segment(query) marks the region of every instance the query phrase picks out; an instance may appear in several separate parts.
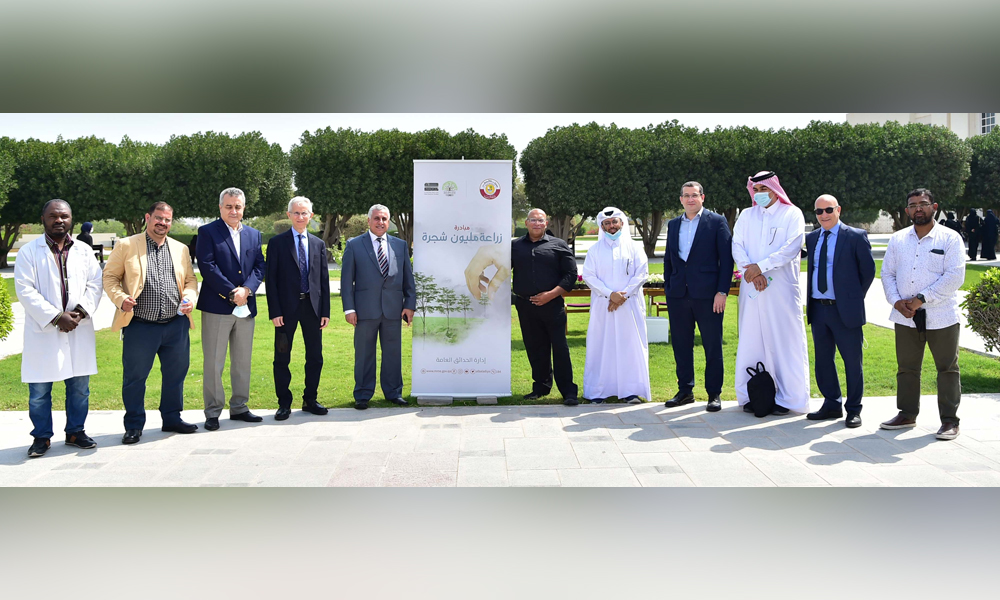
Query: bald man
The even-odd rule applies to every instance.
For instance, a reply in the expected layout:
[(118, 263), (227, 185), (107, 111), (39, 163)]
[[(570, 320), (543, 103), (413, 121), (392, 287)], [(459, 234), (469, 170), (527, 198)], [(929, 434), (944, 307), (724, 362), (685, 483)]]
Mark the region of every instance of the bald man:
[[(814, 210), (819, 226), (806, 236), (808, 259), (807, 298), (807, 318), (813, 333), (816, 382), (825, 400), (820, 410), (806, 415), (809, 420), (840, 419), (846, 409), (846, 427), (860, 427), (864, 382), (862, 361), (863, 327), (866, 322), (865, 297), (875, 275), (875, 266), (867, 233), (863, 230), (847, 226), (840, 221), (841, 208), (835, 196), (824, 194), (815, 200)], [(837, 349), (844, 361), (847, 383), (847, 401), (842, 403), (841, 388), (834, 360)]]

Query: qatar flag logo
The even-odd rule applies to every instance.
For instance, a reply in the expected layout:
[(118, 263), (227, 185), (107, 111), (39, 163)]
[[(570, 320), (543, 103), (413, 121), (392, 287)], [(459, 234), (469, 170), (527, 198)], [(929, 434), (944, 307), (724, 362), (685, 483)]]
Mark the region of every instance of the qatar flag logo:
[(500, 193), (500, 184), (494, 179), (485, 179), (480, 186), (480, 194), (486, 199), (491, 200), (496, 198)]

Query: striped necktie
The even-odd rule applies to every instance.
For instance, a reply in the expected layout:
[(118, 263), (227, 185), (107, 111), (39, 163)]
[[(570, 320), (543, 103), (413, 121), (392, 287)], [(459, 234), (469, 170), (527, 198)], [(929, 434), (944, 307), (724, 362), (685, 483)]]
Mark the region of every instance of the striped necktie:
[(382, 248), (383, 239), (381, 236), (377, 238), (378, 243), (378, 247), (377, 256), (378, 261), (383, 278), (387, 277), (388, 273), (388, 267), (389, 267), (387, 258)]

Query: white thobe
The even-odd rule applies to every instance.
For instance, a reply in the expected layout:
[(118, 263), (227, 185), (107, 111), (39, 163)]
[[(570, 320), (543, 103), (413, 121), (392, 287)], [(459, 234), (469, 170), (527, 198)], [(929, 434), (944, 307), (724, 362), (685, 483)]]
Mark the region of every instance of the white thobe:
[(802, 305), (802, 291), (799, 284), (800, 254), (804, 238), (804, 216), (799, 208), (776, 201), (766, 209), (757, 205), (742, 211), (735, 225), (733, 235), (733, 258), (742, 272), (751, 264), (757, 264), (766, 278), (770, 278), (768, 287), (753, 299), (749, 296), (756, 293), (752, 283), (744, 281), (740, 286), (739, 303), (739, 336), (735, 373), (735, 391), (740, 406), (748, 402), (747, 381), (751, 378), (746, 369), (762, 362), (776, 383), (776, 404), (799, 413), (809, 412), (810, 396), (809, 361)]
[[(584, 263), (582, 276), (591, 290), (591, 300), (584, 374), (584, 397), (588, 399), (605, 398), (613, 396), (620, 398), (636, 395), (651, 401), (645, 303), (642, 285), (648, 278), (647, 259), (641, 245), (627, 237), (627, 231), (616, 243), (608, 244), (602, 239), (589, 250)], [(624, 292), (628, 299), (614, 312), (608, 312), (609, 296), (616, 291)], [(632, 244), (631, 248), (623, 247), (624, 243)]]
[(42, 236), (22, 246), (18, 253), (14, 268), (16, 293), (25, 312), (24, 343), (21, 364), (22, 383), (45, 383), (62, 381), (73, 377), (97, 374), (95, 335), (93, 318), (103, 294), (102, 271), (90, 246), (77, 241), (70, 249), (67, 260), (68, 299), (66, 311), (81, 306), (89, 316), (83, 319), (73, 331), (64, 334), (51, 322), (62, 310), (62, 283), (56, 258)]

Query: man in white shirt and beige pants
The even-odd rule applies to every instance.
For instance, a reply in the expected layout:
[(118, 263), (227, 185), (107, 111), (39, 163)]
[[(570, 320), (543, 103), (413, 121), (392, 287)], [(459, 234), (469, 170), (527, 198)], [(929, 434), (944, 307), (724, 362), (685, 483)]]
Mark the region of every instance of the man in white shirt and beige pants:
[(937, 439), (950, 440), (959, 436), (959, 420), (957, 413), (961, 395), (961, 386), (958, 362), (960, 325), (956, 292), (963, 284), (965, 276), (964, 244), (960, 235), (947, 227), (936, 225), (933, 217), (938, 208), (930, 191), (919, 187), (908, 194), (905, 208), (914, 225), (895, 233), (891, 238), (883, 262), (881, 279), (887, 301), (893, 305), (891, 319), (895, 324), (895, 339), (897, 363), (897, 416), (881, 424), (881, 428), (890, 430), (914, 427), (919, 410), (921, 370), (925, 345), (929, 347), (937, 370), (938, 407), (942, 425), (936, 435)]

